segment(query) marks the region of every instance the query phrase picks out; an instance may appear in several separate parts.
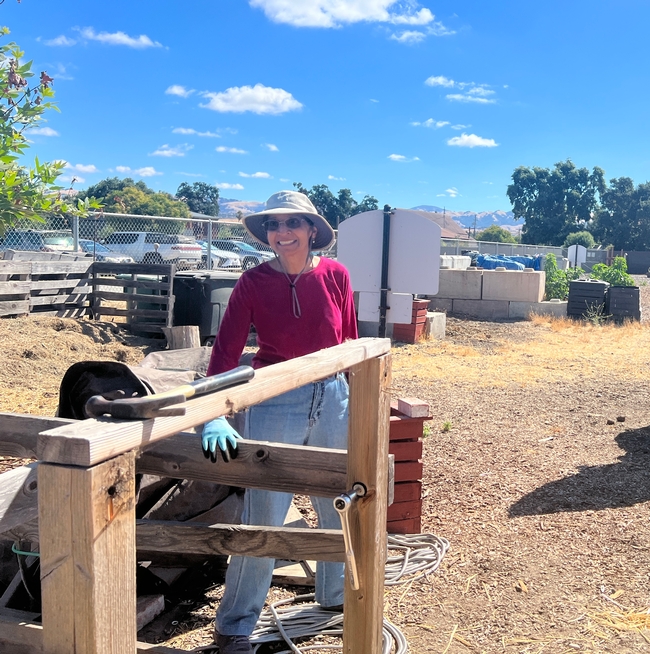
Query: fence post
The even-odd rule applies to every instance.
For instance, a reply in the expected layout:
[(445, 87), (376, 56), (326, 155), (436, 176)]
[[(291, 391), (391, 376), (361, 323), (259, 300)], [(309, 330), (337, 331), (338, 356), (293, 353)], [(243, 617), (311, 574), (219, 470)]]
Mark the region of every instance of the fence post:
[(386, 517), (387, 513), (388, 453), (390, 407), (391, 357), (387, 355), (367, 360), (350, 369), (350, 411), (348, 457), (348, 488), (361, 481), (368, 488), (366, 496), (358, 500), (351, 516), (351, 533), (361, 589), (355, 591), (351, 587), (346, 573), (343, 645), (343, 654), (382, 654), (382, 637), (385, 566), (387, 551)]
[(123, 654), (136, 652), (136, 561), (135, 538), (135, 453), (130, 452), (89, 468), (42, 463), (38, 466), (40, 548), (44, 654)]
[(79, 252), (79, 216), (73, 215), (71, 220), (72, 224), (73, 248), (74, 252)]
[(212, 247), (213, 231), (212, 220), (211, 217), (208, 221), (208, 229), (207, 250), (207, 254), (206, 269), (211, 271), (212, 267), (212, 260), (211, 253)]

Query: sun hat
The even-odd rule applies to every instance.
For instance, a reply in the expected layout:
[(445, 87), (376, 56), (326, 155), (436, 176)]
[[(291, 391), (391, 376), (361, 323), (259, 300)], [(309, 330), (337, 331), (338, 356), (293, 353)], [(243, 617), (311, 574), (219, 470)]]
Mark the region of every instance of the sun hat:
[(253, 238), (264, 244), (269, 245), (267, 234), (263, 224), (267, 219), (283, 215), (299, 214), (310, 220), (316, 228), (317, 232), (312, 246), (312, 250), (323, 250), (330, 246), (334, 239), (334, 231), (325, 218), (319, 214), (310, 200), (305, 194), (295, 191), (281, 191), (272, 195), (266, 202), (266, 207), (263, 211), (247, 215), (242, 218), (243, 225)]

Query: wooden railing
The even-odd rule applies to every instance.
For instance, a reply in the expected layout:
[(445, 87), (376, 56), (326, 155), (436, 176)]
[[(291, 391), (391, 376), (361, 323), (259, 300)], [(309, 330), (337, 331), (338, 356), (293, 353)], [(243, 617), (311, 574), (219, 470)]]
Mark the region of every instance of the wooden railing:
[[(344, 561), (342, 531), (135, 521), (135, 471), (191, 479), (206, 479), (234, 485), (334, 497), (361, 481), (369, 491), (353, 507), (351, 518), (352, 537), (361, 588), (353, 591), (346, 577), (343, 644), (345, 654), (379, 654), (382, 650), (383, 585), (386, 550), (386, 510), (388, 494), (388, 451), (390, 367), (389, 339), (360, 339), (257, 371), (254, 379), (246, 384), (187, 401), (185, 415), (130, 422), (102, 419), (76, 422), (8, 414), (0, 415), (0, 455), (36, 452), (38, 459), (38, 536), (41, 559), (42, 627), (26, 616), (0, 610), (0, 652), (115, 654), (179, 651), (136, 643), (136, 551), (179, 552), (203, 555), (230, 554), (278, 558)], [(350, 371), (350, 412), (348, 452), (242, 440), (238, 457), (229, 463), (213, 464), (203, 458), (196, 436), (182, 431), (211, 419), (244, 408), (343, 370)], [(0, 532), (15, 514), (7, 490), (4, 504), (0, 500)], [(35, 491), (32, 470), (16, 480), (27, 496)], [(27, 525), (12, 525), (14, 537), (21, 538), (21, 529), (34, 533), (34, 521)]]

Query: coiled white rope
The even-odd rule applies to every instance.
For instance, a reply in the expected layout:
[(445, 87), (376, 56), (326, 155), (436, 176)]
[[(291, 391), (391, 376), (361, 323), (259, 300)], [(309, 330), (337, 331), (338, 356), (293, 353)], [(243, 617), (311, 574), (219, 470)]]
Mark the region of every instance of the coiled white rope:
[[(448, 540), (431, 534), (388, 534), (388, 541), (389, 557), (387, 557), (385, 575), (385, 585), (392, 586), (417, 580), (436, 570), (439, 566), (450, 545)], [(401, 552), (395, 555), (389, 555), (391, 551)], [(411, 577), (414, 573), (418, 576)]]

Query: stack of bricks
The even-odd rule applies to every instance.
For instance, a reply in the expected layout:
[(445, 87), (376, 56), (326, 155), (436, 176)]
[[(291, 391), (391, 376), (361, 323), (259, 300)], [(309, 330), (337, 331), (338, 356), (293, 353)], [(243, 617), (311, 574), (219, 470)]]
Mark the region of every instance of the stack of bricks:
[(416, 534), (421, 532), (423, 462), (421, 460), (423, 448), (422, 438), (424, 421), (431, 419), (428, 404), (416, 398), (404, 398), (391, 403), (389, 454), (395, 455), (394, 502), (388, 507), (387, 522), (387, 532), (397, 534)]
[(425, 331), (427, 312), (429, 304), (429, 300), (418, 300), (414, 299), (412, 307), (412, 319), (410, 324), (394, 324), (393, 329), (393, 339), (399, 341), (410, 343), (415, 343), (423, 337)]

